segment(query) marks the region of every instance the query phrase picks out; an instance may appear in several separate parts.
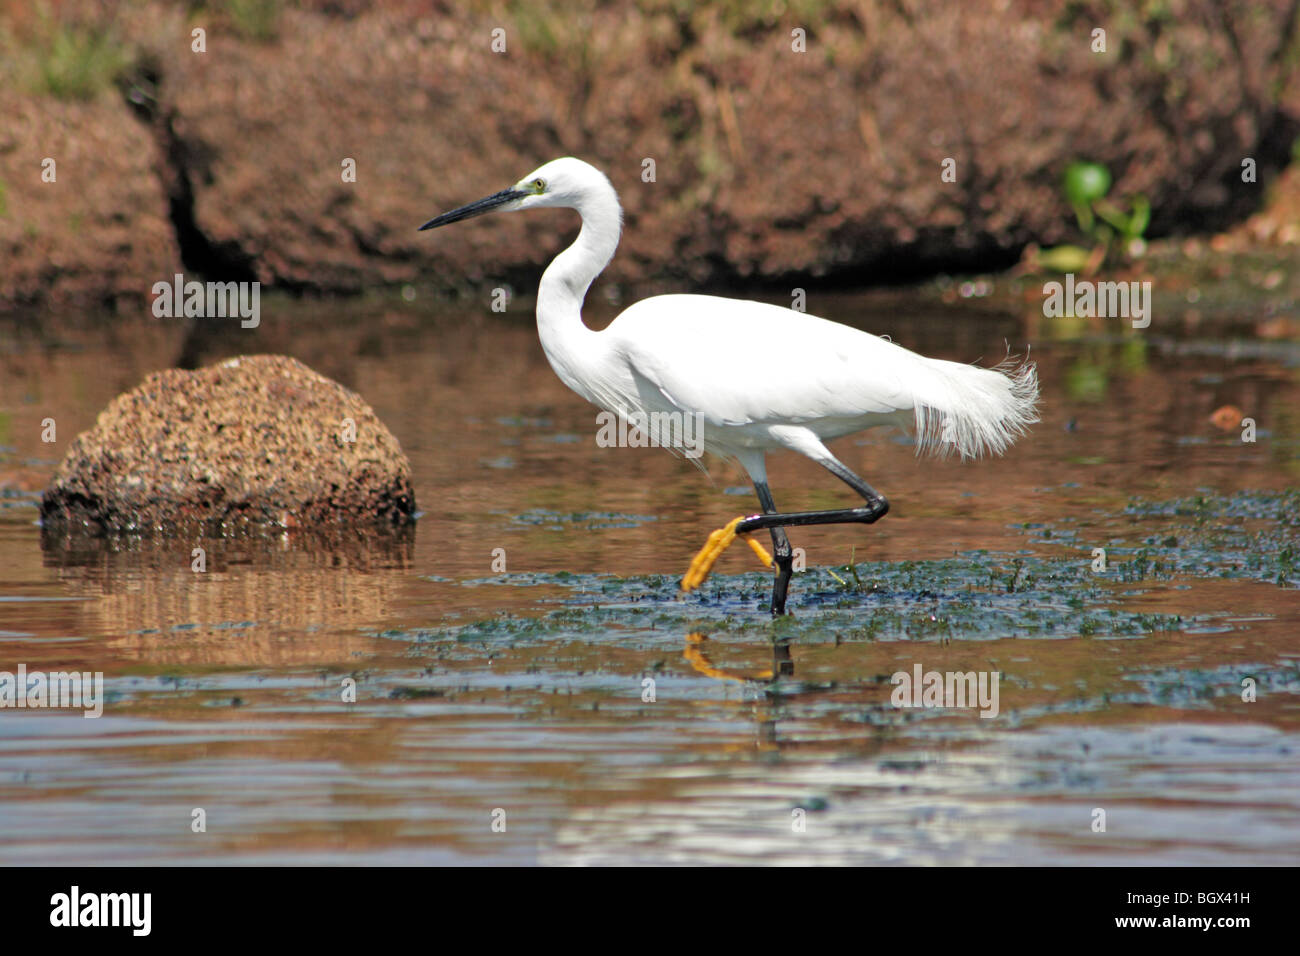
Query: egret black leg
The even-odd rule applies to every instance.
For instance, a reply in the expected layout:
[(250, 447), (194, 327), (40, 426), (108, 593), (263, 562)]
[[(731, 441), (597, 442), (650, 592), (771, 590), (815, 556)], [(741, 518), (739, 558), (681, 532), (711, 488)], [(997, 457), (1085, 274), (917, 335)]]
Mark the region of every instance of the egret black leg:
[[(783, 526), (777, 525), (770, 528), (777, 574), (773, 589), (770, 608), (773, 616), (784, 615), (788, 588), (792, 572), (793, 559), (791, 546)], [(768, 484), (764, 481), (753, 483), (761, 506), (767, 515), (778, 514)]]
[[(774, 562), (777, 568), (771, 603), (771, 613), (776, 616), (784, 613), (794, 557), (784, 530), (788, 526), (820, 525), (846, 523), (874, 523), (889, 511), (889, 502), (864, 481), (822, 449), (823, 454), (813, 458), (863, 496), (866, 505), (856, 508), (808, 512), (778, 513), (765, 479), (753, 481), (764, 513), (739, 517), (709, 536), (705, 546), (696, 555), (681, 582), (682, 592), (688, 592), (701, 585), (719, 555), (737, 535), (745, 535), (764, 529), (770, 530), (776, 554)], [(751, 474), (762, 474), (760, 458), (745, 465)], [(768, 559), (765, 553), (760, 555), (767, 564)]]
[[(758, 530), (788, 527), (848, 523), (858, 523), (871, 524), (883, 517), (889, 510), (889, 503), (885, 497), (835, 459), (818, 459), (820, 464), (860, 494), (867, 503), (864, 507), (848, 509), (790, 513), (777, 513), (773, 511), (760, 515), (748, 517), (736, 526), (736, 533), (751, 533)], [(770, 492), (765, 502), (760, 491), (760, 500), (766, 511), (771, 501)]]

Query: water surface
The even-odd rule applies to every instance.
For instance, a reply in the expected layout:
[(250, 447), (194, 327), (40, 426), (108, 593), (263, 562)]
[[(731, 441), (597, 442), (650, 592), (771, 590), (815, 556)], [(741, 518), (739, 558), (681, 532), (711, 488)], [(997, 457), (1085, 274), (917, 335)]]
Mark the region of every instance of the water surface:
[[(1300, 343), (1254, 335), (1254, 307), (1162, 319), (1145, 331), (950, 301), (924, 290), (810, 298), (809, 308), (942, 358), (990, 363), (1031, 341), (1044, 389), (1043, 421), (1003, 459), (970, 463), (916, 459), (905, 437), (880, 431), (835, 443), (835, 453), (892, 499), (890, 516), (871, 528), (798, 529), (808, 568), (792, 585), (792, 617), (773, 625), (764, 611), (769, 579), (742, 545), (729, 550), (700, 594), (682, 600), (674, 583), (709, 530), (755, 507), (743, 473), (721, 464), (707, 476), (661, 450), (597, 448), (595, 410), (567, 391), (546, 364), (524, 302), (502, 317), (477, 306), (373, 301), (305, 303), (266, 300), (258, 330), (79, 315), (0, 328), (0, 670), (102, 670), (110, 696), (101, 719), (53, 711), (0, 711), (0, 863), (1120, 863), (1165, 864), (1296, 863), (1300, 858)], [(32, 493), (108, 401), (155, 369), (254, 352), (285, 352), (364, 395), (411, 456), (421, 517), (412, 534), (327, 551), (299, 541), (42, 541)], [(919, 664), (926, 670), (1000, 672), (999, 715), (892, 707), (890, 676)], [(851, 495), (814, 464), (790, 456), (770, 462), (777, 503), (790, 510), (845, 506)], [(1258, 421), (1256, 443), (1208, 422), (1227, 403)], [(191, 571), (190, 549), (207, 548), (207, 572)], [(43, 419), (56, 419), (57, 442), (40, 442)], [(1107, 549), (1108, 571), (1093, 571), (1094, 548)], [(194, 808), (206, 811), (207, 832), (191, 831)], [(344, 679), (355, 680), (356, 702), (342, 701)]]

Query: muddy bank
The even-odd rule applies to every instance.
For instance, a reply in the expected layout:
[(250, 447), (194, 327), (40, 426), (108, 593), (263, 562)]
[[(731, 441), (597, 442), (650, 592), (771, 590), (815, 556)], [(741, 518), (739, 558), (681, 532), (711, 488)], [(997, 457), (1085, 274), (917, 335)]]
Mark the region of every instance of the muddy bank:
[[(78, 301), (144, 302), (152, 284), (181, 270), (200, 278), (251, 279), (289, 290), (346, 292), (412, 282), (446, 290), (478, 284), (530, 284), (573, 220), (562, 215), (500, 218), (448, 238), (416, 235), (415, 226), (433, 214), (502, 187), (555, 155), (578, 154), (608, 170), (627, 207), (626, 240), (610, 271), (616, 282), (639, 285), (780, 282), (808, 277), (854, 284), (1009, 266), (1028, 242), (1048, 245), (1071, 238), (1073, 224), (1058, 184), (1065, 164), (1082, 157), (1107, 164), (1119, 196), (1146, 195), (1153, 206), (1151, 234), (1224, 228), (1250, 215), (1285, 162), (1297, 129), (1296, 8), (1277, 0), (1232, 13), (1209, 1), (1184, 0), (1147, 15), (1112, 11), (1107, 4), (1004, 3), (997, 8), (924, 2), (897, 6), (833, 3), (759, 14), (728, 5), (693, 10), (646, 0), (574, 7), (519, 5), (487, 10), (398, 2), (370, 5), (265, 0), (258, 15), (130, 2), (110, 12), (74, 3), (61, 7), (63, 21), (86, 22), (117, 45), (122, 65), (78, 102), (28, 81), (38, 43), (8, 69), (29, 68), (0, 89), (0, 113), (19, 118), (1, 136), (0, 307)], [(58, 160), (58, 182), (41, 182), (45, 157)], [(1257, 182), (1242, 183), (1242, 158), (1256, 160)], [(205, 29), (205, 51), (194, 52), (193, 30)], [(1105, 52), (1094, 52), (1096, 28), (1106, 30)]]

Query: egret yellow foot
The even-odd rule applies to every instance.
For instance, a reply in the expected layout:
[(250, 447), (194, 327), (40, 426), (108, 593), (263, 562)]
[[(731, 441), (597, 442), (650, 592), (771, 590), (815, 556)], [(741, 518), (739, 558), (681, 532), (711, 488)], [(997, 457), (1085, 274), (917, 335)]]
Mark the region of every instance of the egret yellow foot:
[[(731, 521), (725, 526), (712, 532), (704, 546), (693, 559), (681, 582), (681, 591), (689, 592), (700, 586), (707, 578), (713, 566), (722, 553), (726, 550), (737, 536), (736, 526), (748, 516), (740, 516)], [(765, 566), (769, 568), (773, 567), (773, 559), (762, 545), (747, 534), (742, 536)]]

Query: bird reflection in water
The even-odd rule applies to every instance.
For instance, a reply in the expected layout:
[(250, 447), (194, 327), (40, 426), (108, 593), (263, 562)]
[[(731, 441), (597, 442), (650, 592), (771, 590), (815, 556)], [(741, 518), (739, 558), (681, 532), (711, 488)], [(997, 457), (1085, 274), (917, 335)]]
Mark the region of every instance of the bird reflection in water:
[(765, 748), (778, 746), (776, 726), (777, 722), (777, 707), (789, 693), (780, 689), (779, 679), (793, 677), (794, 667), (788, 639), (776, 640), (772, 646), (772, 664), (770, 668), (753, 671), (743, 671), (717, 667), (711, 661), (708, 652), (708, 637), (698, 631), (687, 634), (683, 656), (695, 671), (714, 679), (736, 682), (755, 689), (761, 694), (756, 700), (756, 714), (759, 746)]

